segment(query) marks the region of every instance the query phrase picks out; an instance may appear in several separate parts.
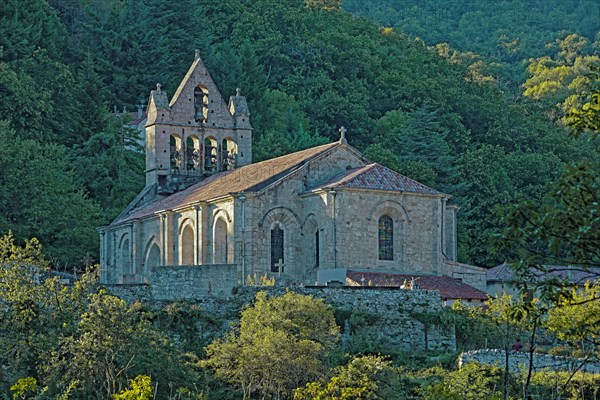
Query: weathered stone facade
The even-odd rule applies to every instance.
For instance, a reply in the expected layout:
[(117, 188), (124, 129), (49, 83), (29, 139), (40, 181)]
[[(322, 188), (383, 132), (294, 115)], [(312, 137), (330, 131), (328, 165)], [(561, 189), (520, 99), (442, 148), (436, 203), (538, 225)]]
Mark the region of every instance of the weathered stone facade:
[(453, 276), (485, 288), (481, 269), (456, 263), (456, 206), (448, 204), (449, 196), (422, 185), (382, 166), (371, 163), (342, 137), (339, 141), (259, 163), (251, 163), (251, 128), (246, 100), (238, 93), (231, 97), (227, 106), (198, 55), (171, 101), (160, 87), (151, 92), (146, 126), (147, 186), (110, 226), (101, 228), (101, 278), (104, 284), (150, 284), (158, 298), (189, 298), (205, 294), (226, 295), (232, 288), (243, 284), (248, 275), (267, 275), (286, 285), (308, 285), (316, 283), (318, 271), (342, 269)]

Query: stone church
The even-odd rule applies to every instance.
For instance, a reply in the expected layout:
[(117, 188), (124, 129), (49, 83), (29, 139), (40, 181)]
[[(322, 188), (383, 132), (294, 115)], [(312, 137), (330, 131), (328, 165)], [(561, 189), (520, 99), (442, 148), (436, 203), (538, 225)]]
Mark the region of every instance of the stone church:
[(485, 274), (482, 268), (456, 263), (456, 206), (450, 204), (448, 196), (367, 159), (347, 142), (343, 127), (338, 141), (257, 163), (252, 162), (252, 129), (247, 101), (238, 90), (226, 103), (197, 52), (195, 60), (172, 98), (159, 85), (150, 93), (146, 131), (146, 187), (110, 225), (99, 229), (101, 240), (101, 281), (106, 284), (149, 284), (163, 291), (163, 297), (184, 298), (200, 293), (227, 294), (235, 286), (245, 284), (247, 277), (268, 276), (285, 285), (305, 285), (326, 284), (337, 281), (345, 285), (348, 273), (403, 274), (414, 277), (445, 276), (458, 283), (485, 289)]

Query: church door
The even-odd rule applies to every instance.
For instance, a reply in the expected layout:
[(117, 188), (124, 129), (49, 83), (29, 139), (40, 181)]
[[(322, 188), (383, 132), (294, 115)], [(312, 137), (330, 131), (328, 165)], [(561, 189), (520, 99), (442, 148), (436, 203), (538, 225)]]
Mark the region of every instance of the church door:
[(284, 262), (284, 232), (279, 226), (275, 226), (271, 231), (271, 272), (284, 272), (282, 267)]

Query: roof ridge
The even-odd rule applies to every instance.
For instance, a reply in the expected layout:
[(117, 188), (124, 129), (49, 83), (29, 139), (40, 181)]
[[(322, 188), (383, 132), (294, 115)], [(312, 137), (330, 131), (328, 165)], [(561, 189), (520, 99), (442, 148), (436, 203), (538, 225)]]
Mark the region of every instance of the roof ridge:
[[(336, 182), (335, 183), (336, 186), (339, 186), (355, 178), (359, 175), (365, 172), (373, 166), (373, 164), (369, 164), (365, 165), (354, 168), (342, 172), (337, 176), (344, 176), (344, 173), (348, 175), (340, 179)], [(332, 178), (330, 179), (336, 179), (334, 178), (336, 177)]]
[[(329, 143), (313, 147), (286, 154), (276, 157), (249, 164), (238, 168), (235, 170), (240, 170), (247, 169), (252, 166), (260, 166), (261, 164), (265, 164), (280, 159), (293, 156), (303, 152), (308, 152), (312, 150), (318, 149), (322, 147), (333, 147), (340, 144), (337, 142)], [(321, 153), (320, 152), (316, 152), (315, 156)], [(306, 161), (302, 159), (298, 164), (304, 161)], [(325, 150), (327, 149), (323, 149), (323, 151)]]

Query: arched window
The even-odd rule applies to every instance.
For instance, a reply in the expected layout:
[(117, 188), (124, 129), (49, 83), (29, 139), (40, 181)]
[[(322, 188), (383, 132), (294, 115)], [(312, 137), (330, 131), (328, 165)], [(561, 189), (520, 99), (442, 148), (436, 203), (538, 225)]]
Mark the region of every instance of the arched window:
[(383, 215), (379, 218), (378, 229), (379, 257), (379, 260), (393, 260), (393, 221), (391, 217), (387, 215)]
[(182, 233), (181, 238), (182, 242), (181, 249), (182, 254), (181, 255), (181, 265), (194, 265), (194, 233), (192, 228), (190, 225), (186, 225)]
[(213, 242), (214, 258), (213, 264), (228, 264), (228, 242), (227, 227), (227, 223), (224, 218), (220, 217), (216, 221), (214, 227), (214, 240)]
[(271, 231), (271, 272), (283, 272), (284, 258), (284, 231), (277, 224)]
[(160, 264), (160, 256), (161, 258), (160, 250), (156, 243), (153, 243), (148, 253), (146, 260), (146, 270), (150, 271), (150, 268), (159, 266)]
[(122, 243), (121, 250), (121, 255), (122, 269), (124, 274), (130, 274), (132, 273), (131, 269), (129, 240), (128, 239), (124, 239)]

